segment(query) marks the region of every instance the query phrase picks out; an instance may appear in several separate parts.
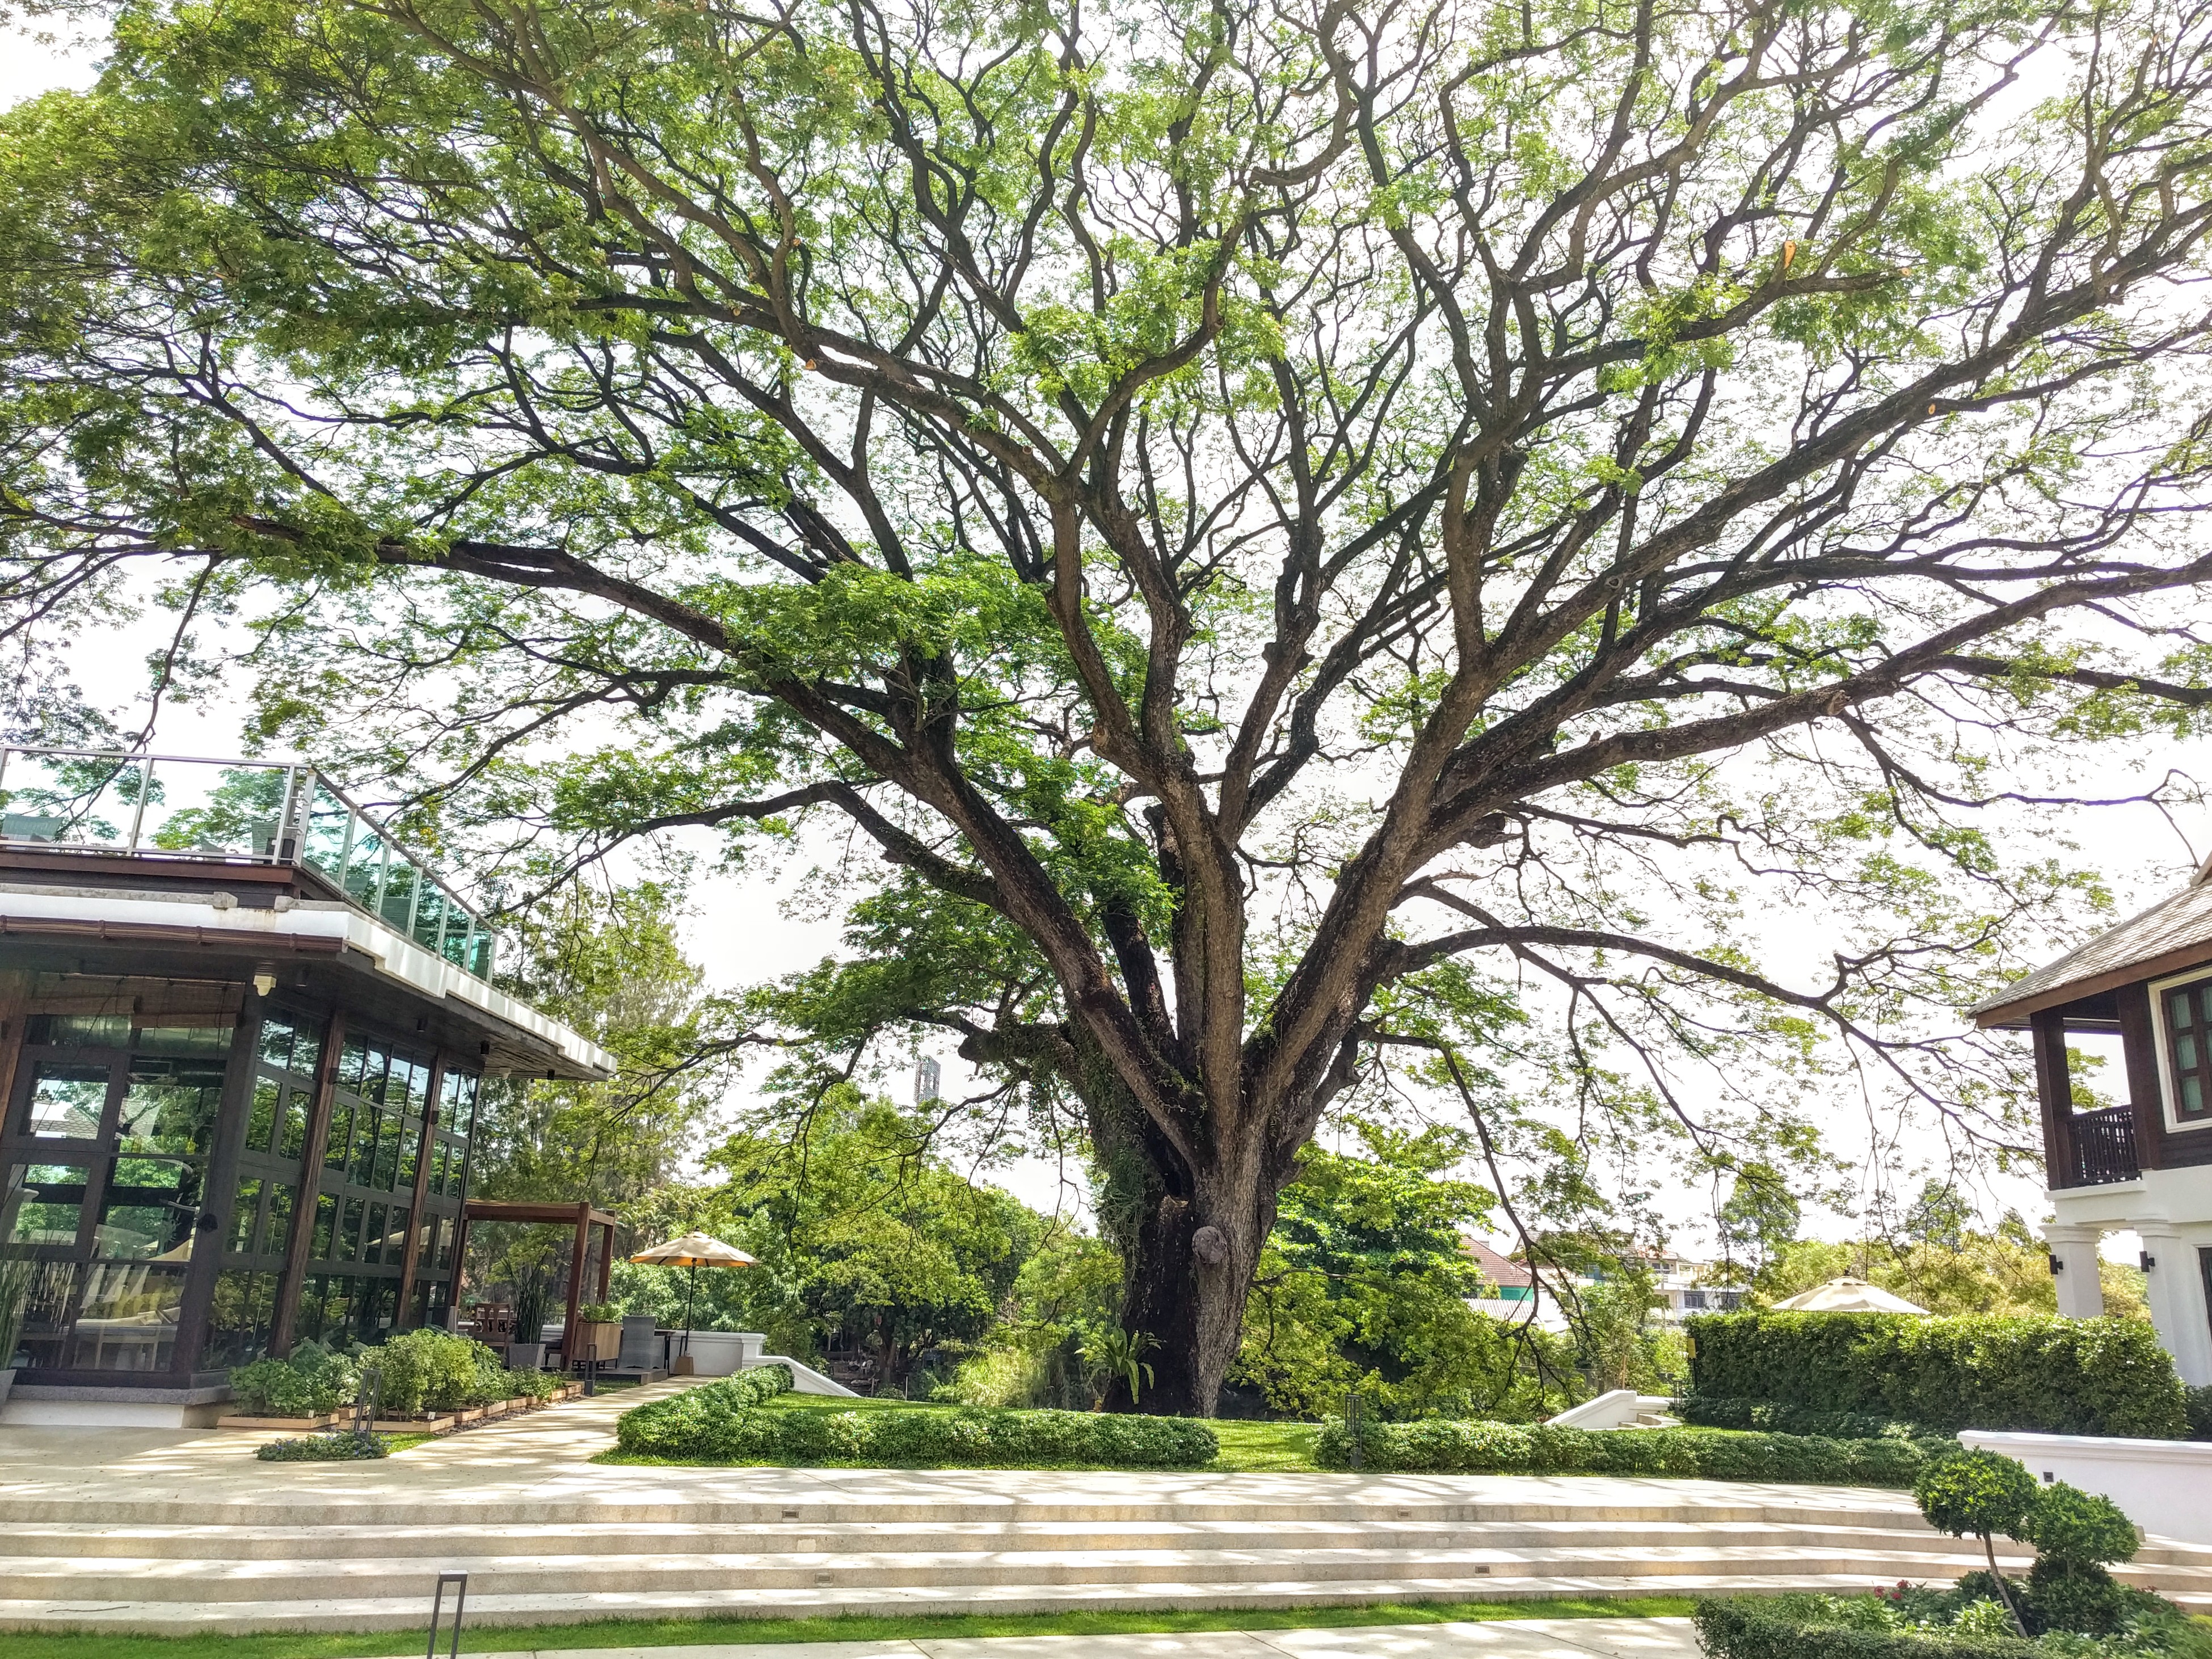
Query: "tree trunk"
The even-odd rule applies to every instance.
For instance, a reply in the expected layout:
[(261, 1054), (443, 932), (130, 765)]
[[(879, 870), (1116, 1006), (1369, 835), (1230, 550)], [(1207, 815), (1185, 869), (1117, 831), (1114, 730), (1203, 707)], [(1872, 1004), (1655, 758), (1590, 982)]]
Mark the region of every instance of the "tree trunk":
[(1237, 1217), (1224, 1206), (1212, 1206), (1206, 1218), (1191, 1201), (1165, 1194), (1151, 1207), (1123, 1254), (1125, 1279), (1121, 1322), (1125, 1329), (1150, 1334), (1157, 1344), (1142, 1356), (1153, 1375), (1134, 1402), (1125, 1378), (1115, 1378), (1106, 1395), (1106, 1409), (1206, 1418), (1214, 1416), (1222, 1382), (1239, 1349), (1246, 1297), (1274, 1214), (1272, 1192), (1262, 1204)]

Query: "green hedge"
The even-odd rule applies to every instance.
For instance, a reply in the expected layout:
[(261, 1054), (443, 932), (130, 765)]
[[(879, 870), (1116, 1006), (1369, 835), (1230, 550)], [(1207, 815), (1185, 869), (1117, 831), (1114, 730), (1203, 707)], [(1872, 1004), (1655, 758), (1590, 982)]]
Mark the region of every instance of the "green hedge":
[(1700, 1599), (1693, 1604), (1693, 1619), (1705, 1659), (2040, 1659), (2045, 1651), (2033, 1642), (2014, 1637), (1990, 1636), (1955, 1637), (1833, 1625), (1810, 1625), (1790, 1612), (1790, 1597), (1771, 1601)]
[(866, 1467), (1026, 1467), (1192, 1468), (1212, 1462), (1219, 1443), (1208, 1425), (1190, 1419), (1070, 1412), (934, 1408), (906, 1410), (762, 1410), (758, 1404), (777, 1389), (752, 1382), (763, 1371), (749, 1371), (727, 1382), (706, 1385), (624, 1413), (617, 1421), (617, 1444), (623, 1453), (699, 1463), (805, 1465), (842, 1464)]
[[(1850, 1440), (1775, 1434), (1723, 1432), (1695, 1429), (1594, 1431), (1480, 1421), (1430, 1420), (1363, 1425), (1359, 1434), (1362, 1468), (1377, 1472), (1595, 1474), (1704, 1478), (1909, 1488), (1929, 1457), (1956, 1448), (1951, 1441), (1885, 1438)], [(1349, 1468), (1351, 1437), (1340, 1420), (1325, 1425), (1317, 1438), (1316, 1462), (1328, 1468)]]
[(1948, 1431), (1966, 1428), (2179, 1438), (2186, 1428), (2184, 1389), (2151, 1325), (2140, 1321), (2050, 1317), (1950, 1317), (1814, 1312), (1761, 1312), (1695, 1316), (1687, 1322), (1694, 1344), (1691, 1392), (1698, 1398), (1767, 1400), (1821, 1413), (1875, 1413)]
[(1817, 1410), (1782, 1401), (1747, 1399), (1713, 1399), (1692, 1395), (1669, 1408), (1684, 1421), (1699, 1426), (1847, 1439), (1899, 1438), (1946, 1438), (1941, 1432), (1916, 1423), (1877, 1413)]

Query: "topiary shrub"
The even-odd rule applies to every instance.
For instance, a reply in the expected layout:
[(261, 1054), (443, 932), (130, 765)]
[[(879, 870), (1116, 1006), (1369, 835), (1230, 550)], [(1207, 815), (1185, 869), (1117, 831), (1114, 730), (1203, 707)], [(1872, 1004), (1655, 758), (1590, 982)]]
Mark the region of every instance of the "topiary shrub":
[(1820, 1413), (1875, 1413), (1950, 1432), (1965, 1428), (2177, 1438), (2187, 1431), (2186, 1401), (2172, 1364), (2148, 1322), (2113, 1318), (1960, 1316), (1937, 1318), (1899, 1315), (1767, 1312), (1693, 1316), (1687, 1325), (1694, 1343), (1691, 1393), (1700, 1399), (1772, 1401)]
[[(1378, 1472), (1603, 1474), (1908, 1487), (1930, 1456), (1954, 1448), (1954, 1443), (1894, 1439), (1843, 1440), (1818, 1437), (1710, 1431), (1693, 1429), (1593, 1431), (1543, 1425), (1431, 1419), (1404, 1423), (1364, 1423), (1359, 1431), (1360, 1466)], [(1321, 1429), (1315, 1456), (1323, 1468), (1351, 1468), (1352, 1440), (1340, 1421), (1331, 1421)]]
[(2189, 1437), (2193, 1440), (2212, 1441), (2212, 1384), (2187, 1389), (2185, 1399), (2185, 1414)]
[(1930, 1525), (1954, 1536), (1976, 1536), (1984, 1543), (1991, 1581), (2022, 1637), (2028, 1635), (2025, 1621), (1997, 1567), (1993, 1542), (1994, 1535), (2022, 1536), (2027, 1517), (2038, 1502), (2039, 1492), (2034, 1478), (2015, 1460), (1983, 1450), (1962, 1449), (1931, 1462), (1922, 1471), (1912, 1486), (1916, 1502)]
[(2025, 1599), (2031, 1631), (2057, 1630), (2091, 1635), (2108, 1635), (2118, 1627), (2124, 1611), (2124, 1589), (2107, 1570), (2107, 1565), (2132, 1559), (2140, 1542), (2134, 1525), (2111, 1499), (2058, 1482), (2042, 1487), (2017, 1536), (2036, 1547), (2039, 1557), (2030, 1571)]
[(1009, 1467), (1194, 1468), (1214, 1460), (1219, 1443), (1210, 1426), (1190, 1419), (1074, 1412), (942, 1408), (907, 1410), (763, 1410), (762, 1402), (790, 1387), (789, 1373), (781, 1367), (763, 1367), (625, 1412), (617, 1421), (617, 1445), (625, 1454), (703, 1463), (908, 1467)]

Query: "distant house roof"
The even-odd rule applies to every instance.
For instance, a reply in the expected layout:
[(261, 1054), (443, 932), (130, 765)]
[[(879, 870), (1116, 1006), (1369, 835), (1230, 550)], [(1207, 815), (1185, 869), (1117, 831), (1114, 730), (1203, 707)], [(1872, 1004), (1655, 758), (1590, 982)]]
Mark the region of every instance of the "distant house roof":
[(1462, 1238), (1462, 1247), (1472, 1258), (1486, 1282), (1500, 1287), (1530, 1286), (1534, 1282), (1534, 1276), (1528, 1268), (1477, 1241)]
[(2208, 861), (2186, 888), (2102, 933), (2080, 947), (2025, 976), (1971, 1010), (1978, 1025), (1985, 1028), (2019, 1023), (2033, 1013), (2171, 971), (2179, 971), (2212, 958), (2212, 861)]

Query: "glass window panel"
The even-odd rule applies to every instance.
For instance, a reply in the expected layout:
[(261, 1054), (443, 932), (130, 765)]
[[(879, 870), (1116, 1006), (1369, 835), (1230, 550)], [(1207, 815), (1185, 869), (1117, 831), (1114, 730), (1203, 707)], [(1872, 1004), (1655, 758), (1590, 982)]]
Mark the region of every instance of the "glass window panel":
[(410, 1122), (404, 1126), (402, 1140), (396, 1190), (411, 1194), (416, 1184), (420, 1143), (419, 1125)]
[(110, 758), (82, 756), (42, 755), (16, 751), (9, 757), (3, 812), (0, 812), (0, 838), (113, 849), (127, 837), (146, 779), (141, 767)]
[(368, 1061), (368, 1046), (360, 1037), (348, 1037), (343, 1043), (339, 1065), (338, 1084), (357, 1094), (362, 1092), (362, 1084)]
[(334, 1194), (322, 1194), (317, 1197), (314, 1227), (310, 1253), (313, 1259), (321, 1261), (331, 1260), (339, 1201)]
[(201, 1365), (236, 1366), (246, 1364), (265, 1355), (271, 1325), (276, 1273), (232, 1268), (217, 1274), (210, 1306), (209, 1334), (201, 1355)]
[(441, 952), (447, 960), (465, 968), (468, 961), (467, 947), (474, 920), (459, 905), (448, 902), (447, 924)]
[(70, 1361), (76, 1368), (141, 1371), (167, 1370), (171, 1363), (187, 1271), (184, 1266), (139, 1261), (90, 1263), (86, 1272), (80, 1307), (70, 1334)]
[(381, 1120), (373, 1181), (367, 1183), (387, 1193), (395, 1188), (399, 1147), (403, 1134), (403, 1121), (396, 1113), (386, 1113)]
[(154, 763), (161, 806), (148, 808), (141, 839), (164, 849), (210, 855), (274, 857), (291, 786), (289, 769), (266, 766), (221, 766), (190, 761), (160, 761)]
[(372, 1109), (365, 1108), (356, 1114), (354, 1154), (348, 1175), (354, 1185), (371, 1186), (382, 1114)]
[(282, 1156), (291, 1160), (300, 1158), (304, 1152), (307, 1121), (311, 1106), (311, 1097), (308, 1091), (295, 1088), (289, 1092), (279, 1149)]
[(347, 827), (352, 817), (350, 809), (317, 777), (308, 800), (305, 836), (301, 853), (301, 860), (335, 883), (341, 880), (347, 848)]
[(2202, 1082), (2197, 1074), (2192, 1073), (2180, 1079), (2181, 1110), (2187, 1113), (2201, 1112), (2205, 1108)]
[(113, 1158), (94, 1230), (94, 1252), (102, 1257), (130, 1261), (185, 1261), (190, 1257), (195, 1223), (201, 1206), (202, 1174), (198, 1166), (178, 1160), (128, 1156)]
[(445, 1194), (447, 1172), (450, 1156), (450, 1147), (441, 1139), (435, 1143), (431, 1149), (432, 1169), (427, 1188), (428, 1192), (434, 1196), (441, 1196)]
[(40, 1060), (34, 1068), (24, 1121), (25, 1133), (38, 1138), (97, 1139), (100, 1133), (111, 1073), (109, 1066), (82, 1066)]
[(379, 1103), (389, 1103), (388, 1079), (391, 1055), (381, 1048), (372, 1046), (368, 1051), (359, 1091), (364, 1099)]
[(270, 1148), (276, 1129), (279, 1085), (266, 1077), (257, 1077), (250, 1104), (245, 1145), (250, 1151), (266, 1152)]
[(118, 1131), (120, 1146), (129, 1150), (197, 1156), (206, 1152), (218, 1113), (224, 1068), (205, 1061), (135, 1056), (131, 1060)]
[(365, 908), (375, 910), (384, 872), (387, 847), (381, 835), (364, 819), (357, 819), (354, 849), (347, 866), (343, 884), (349, 897)]
[(354, 1103), (341, 1095), (333, 1098), (331, 1117), (325, 1149), (325, 1168), (343, 1171), (349, 1161), (350, 1139), (356, 1108)]
[(2203, 1011), (2207, 1019), (2212, 1019), (2212, 982), (2209, 982), (2199, 988), (2198, 995)]
[[(16, 1212), (9, 1242), (23, 1244), (67, 1245), (75, 1243), (89, 1174), (87, 1165), (43, 1164), (26, 1167), (21, 1203)], [(9, 1356), (0, 1353), (0, 1364), (4, 1364)]]
[(395, 1204), (391, 1211), (385, 1237), (385, 1262), (388, 1265), (404, 1267), (410, 1220), (410, 1206)]
[(2177, 1037), (2176, 1054), (2179, 1066), (2185, 1069), (2194, 1069), (2197, 1064), (2197, 1039), (2194, 1034), (2185, 1033)]
[(382, 900), (377, 914), (391, 927), (404, 934), (410, 932), (416, 873), (413, 867), (395, 854), (390, 863)]
[(2192, 1024), (2193, 1015), (2192, 998), (2186, 990), (2169, 995), (2169, 1019), (2177, 1029), (2188, 1027)]
[(267, 1220), (263, 1231), (260, 1249), (264, 1253), (282, 1254), (288, 1250), (293, 1208), (297, 1188), (293, 1183), (270, 1182), (269, 1193)]
[(411, 935), (415, 941), (434, 951), (440, 950), (447, 917), (448, 903), (442, 890), (432, 881), (422, 878), (420, 897), (416, 908)]
[(356, 1261), (359, 1256), (364, 1205), (364, 1200), (357, 1197), (347, 1199), (343, 1204), (334, 1259), (342, 1261)]
[(481, 978), (489, 978), (492, 973), (494, 939), (487, 931), (475, 934), (470, 943), (468, 955), (463, 965), (471, 973)]
[(226, 1248), (234, 1254), (251, 1254), (256, 1250), (256, 1224), (258, 1218), (262, 1181), (258, 1177), (240, 1176), (236, 1185)]
[(311, 1076), (315, 1073), (325, 1034), (324, 1026), (319, 1020), (300, 1018), (294, 1020), (295, 1036), (290, 1069), (297, 1074)]
[(386, 1206), (380, 1203), (373, 1203), (368, 1206), (362, 1260), (369, 1264), (379, 1264), (384, 1260), (383, 1252), (384, 1236), (386, 1230)]
[(46, 1014), (32, 1015), (27, 1023), (26, 1042), (33, 1045), (125, 1048), (130, 1044), (131, 1019), (128, 1014)]
[(235, 1017), (224, 1015), (203, 1022), (141, 1025), (131, 1040), (134, 1049), (154, 1054), (216, 1057), (228, 1056), (236, 1029)]
[(283, 1070), (290, 1067), (296, 1030), (289, 1020), (272, 1017), (263, 1020), (258, 1047), (258, 1058), (273, 1068)]

